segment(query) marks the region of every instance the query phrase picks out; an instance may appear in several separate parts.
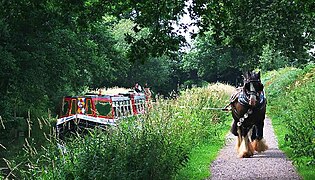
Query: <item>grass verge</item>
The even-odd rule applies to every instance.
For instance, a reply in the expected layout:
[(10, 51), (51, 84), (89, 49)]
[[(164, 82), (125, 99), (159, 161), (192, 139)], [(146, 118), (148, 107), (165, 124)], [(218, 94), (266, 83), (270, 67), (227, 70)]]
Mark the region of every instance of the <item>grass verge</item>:
[(222, 147), (224, 143), (220, 143), (216, 142), (214, 143), (206, 143), (194, 148), (191, 154), (190, 159), (188, 163), (179, 173), (175, 178), (177, 180), (183, 180), (196, 179), (194, 180), (200, 179), (204, 179), (210, 176), (209, 165), (212, 161), (214, 161), (217, 156), (219, 151)]
[[(220, 131), (219, 139), (215, 142), (206, 142), (201, 144), (193, 149), (190, 155), (190, 159), (185, 167), (181, 169), (177, 175), (174, 179), (177, 180), (188, 180), (195, 179), (193, 180), (205, 179), (211, 176), (210, 168), (211, 164), (216, 158), (217, 157), (219, 152), (225, 144), (225, 138), (230, 126), (229, 123), (231, 123), (227, 120)], [(229, 114), (227, 114), (226, 118), (230, 118)]]

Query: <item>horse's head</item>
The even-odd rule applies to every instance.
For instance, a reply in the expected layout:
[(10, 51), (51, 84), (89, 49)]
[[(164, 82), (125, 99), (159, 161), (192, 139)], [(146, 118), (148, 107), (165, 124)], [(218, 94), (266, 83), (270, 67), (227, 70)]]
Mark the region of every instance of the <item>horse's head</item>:
[(243, 89), (245, 93), (249, 100), (249, 105), (253, 107), (256, 106), (258, 100), (259, 101), (260, 99), (260, 95), (262, 92), (264, 87), (263, 86), (260, 79), (260, 72), (256, 73), (257, 72), (250, 72), (248, 71), (244, 76), (244, 84)]

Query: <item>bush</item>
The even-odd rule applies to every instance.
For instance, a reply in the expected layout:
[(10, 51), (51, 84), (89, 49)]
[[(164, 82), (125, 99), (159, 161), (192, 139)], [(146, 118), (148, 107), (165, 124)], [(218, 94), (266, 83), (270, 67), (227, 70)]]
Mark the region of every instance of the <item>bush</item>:
[(181, 85), (181, 89), (193, 88), (194, 86), (194, 88), (199, 87), (205, 87), (209, 85), (209, 83), (205, 81), (201, 80), (188, 80), (186, 81)]
[[(285, 137), (285, 145), (292, 150), (292, 157), (296, 163), (301, 161), (310, 165), (315, 165), (315, 107), (314, 103), (315, 99), (314, 95), (315, 87), (315, 66), (311, 64), (305, 67), (303, 70), (290, 68), (282, 69), (278, 72), (273, 71), (266, 76), (267, 91), (266, 89), (269, 105), (269, 111), (272, 116), (280, 120), (280, 122), (287, 130)], [(271, 78), (270, 74), (277, 76)]]
[(281, 95), (285, 95), (285, 93), (287, 93), (290, 87), (294, 82), (299, 75), (300, 75), (302, 71), (299, 69), (290, 67), (286, 67), (286, 68), (279, 69), (278, 71), (274, 70), (275, 71), (270, 71), (263, 77), (263, 81), (265, 85), (267, 87), (266, 91), (269, 99), (270, 98), (273, 99), (278, 97)]
[(203, 107), (223, 107), (228, 101), (229, 95), (224, 89), (232, 87), (224, 85), (214, 85), (204, 88), (195, 88), (182, 92), (180, 97), (174, 100), (170, 100), (158, 99), (153, 108), (148, 114), (142, 116), (138, 116), (123, 120), (119, 126), (108, 129), (106, 132), (98, 130), (92, 131), (87, 136), (83, 136), (74, 137), (65, 143), (64, 148), (59, 148), (55, 145), (60, 142), (52, 136), (48, 139), (47, 145), (39, 149), (32, 145), (25, 147), (26, 153), (22, 155), (18, 161), (23, 161), (27, 168), (20, 168), (20, 177), (28, 179), (34, 178), (51, 179), (170, 179), (188, 162), (190, 153), (195, 146), (203, 142), (214, 142), (218, 141), (218, 130), (222, 128), (227, 116), (224, 112), (216, 112), (204, 110)]
[(290, 132), (287, 136), (286, 139), (289, 143), (290, 148), (293, 150), (294, 158), (301, 157), (305, 157), (308, 159), (307, 162), (309, 164), (315, 165), (315, 128), (314, 130), (315, 124), (315, 98), (313, 93), (315, 92), (315, 81), (309, 83), (312, 84), (306, 84), (292, 91), (290, 95), (291, 101), (287, 102), (289, 107), (288, 111), (285, 115), (283, 120), (287, 122), (287, 126)]

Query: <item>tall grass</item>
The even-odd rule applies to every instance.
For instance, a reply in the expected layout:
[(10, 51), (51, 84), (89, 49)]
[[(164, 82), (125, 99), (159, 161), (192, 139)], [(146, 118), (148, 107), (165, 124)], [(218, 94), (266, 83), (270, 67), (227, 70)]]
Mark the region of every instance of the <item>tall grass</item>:
[(315, 179), (315, 173), (311, 170), (315, 168), (315, 106), (314, 104), (315, 98), (314, 94), (315, 90), (315, 66), (311, 64), (302, 69), (286, 68), (271, 72), (265, 77), (266, 90), (269, 104), (268, 109), (268, 113), (272, 118), (276, 133), (278, 137), (280, 146), (289, 156), (294, 162), (304, 179)]
[(137, 179), (171, 179), (189, 162), (191, 153), (195, 147), (204, 142), (211, 142), (215, 143), (222, 140), (222, 133), (221, 129), (226, 127), (226, 113), (218, 111), (210, 111), (203, 109), (206, 107), (222, 107), (228, 103), (229, 93), (233, 88), (229, 86), (220, 84), (216, 84), (205, 88), (197, 88), (183, 91), (177, 99), (170, 100), (158, 99), (148, 114), (127, 119), (124, 119), (118, 127), (109, 128), (106, 132), (98, 130), (92, 131), (86, 136), (77, 136), (73, 137), (64, 144), (64, 148), (58, 148), (57, 143), (63, 143), (51, 136), (46, 136), (46, 145), (39, 148), (30, 142), (24, 147), (25, 153), (22, 154), (15, 163), (23, 162), (23, 166), (18, 167), (20, 177), (28, 179)]

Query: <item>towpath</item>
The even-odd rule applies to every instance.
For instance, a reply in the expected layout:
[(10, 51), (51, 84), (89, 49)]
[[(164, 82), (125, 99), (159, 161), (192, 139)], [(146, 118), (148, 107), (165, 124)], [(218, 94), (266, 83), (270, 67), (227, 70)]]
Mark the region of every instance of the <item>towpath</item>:
[(278, 143), (274, 133), (270, 119), (266, 118), (265, 120), (264, 133), (264, 137), (269, 147), (268, 150), (259, 154), (255, 152), (254, 156), (250, 158), (238, 158), (235, 148), (236, 138), (232, 134), (228, 134), (227, 138), (226, 145), (220, 152), (218, 157), (211, 165), (210, 169), (212, 176), (207, 179), (210, 180), (258, 180), (262, 179), (269, 180), (289, 180), (302, 179), (298, 175), (291, 161), (287, 159), (285, 155), (278, 147)]

